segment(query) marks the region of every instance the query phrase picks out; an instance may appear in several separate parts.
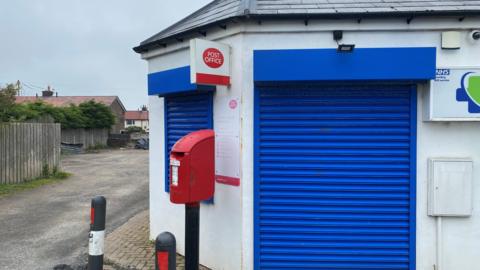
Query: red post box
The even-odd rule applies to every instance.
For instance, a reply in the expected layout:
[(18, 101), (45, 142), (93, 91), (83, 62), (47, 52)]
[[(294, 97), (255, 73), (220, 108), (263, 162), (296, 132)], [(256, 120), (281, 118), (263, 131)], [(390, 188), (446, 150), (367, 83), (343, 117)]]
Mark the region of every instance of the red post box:
[(172, 203), (185, 204), (197, 203), (203, 200), (208, 200), (213, 196), (215, 183), (214, 178), (215, 173), (214, 140), (214, 130), (200, 130), (189, 134), (178, 140), (172, 149), (170, 156), (170, 200)]

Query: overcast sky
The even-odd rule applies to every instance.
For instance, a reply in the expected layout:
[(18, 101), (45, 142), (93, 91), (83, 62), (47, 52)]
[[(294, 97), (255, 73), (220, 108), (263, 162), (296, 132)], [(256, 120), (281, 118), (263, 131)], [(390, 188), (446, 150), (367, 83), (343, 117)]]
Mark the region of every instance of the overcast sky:
[(127, 109), (136, 109), (147, 102), (146, 80), (147, 72), (147, 64), (131, 49), (142, 41), (186, 16), (211, 1), (209, 0), (52, 0), (0, 0), (0, 85), (20, 80), (23, 84), (24, 95), (34, 95), (50, 84), (61, 95), (119, 95)]

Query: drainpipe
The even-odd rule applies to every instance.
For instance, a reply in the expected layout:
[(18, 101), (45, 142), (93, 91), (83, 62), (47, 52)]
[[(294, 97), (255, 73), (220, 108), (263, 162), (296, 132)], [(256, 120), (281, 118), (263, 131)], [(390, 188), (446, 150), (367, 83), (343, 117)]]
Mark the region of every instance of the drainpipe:
[(437, 215), (436, 220), (436, 263), (434, 269), (437, 270), (443, 270), (443, 238), (442, 221), (442, 217)]

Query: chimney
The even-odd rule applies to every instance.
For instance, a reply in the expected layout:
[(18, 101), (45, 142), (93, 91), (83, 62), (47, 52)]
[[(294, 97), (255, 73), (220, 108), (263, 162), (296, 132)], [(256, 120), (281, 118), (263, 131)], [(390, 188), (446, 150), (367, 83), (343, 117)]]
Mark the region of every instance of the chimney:
[(50, 86), (48, 86), (47, 90), (42, 91), (42, 97), (52, 97), (54, 92), (52, 91)]

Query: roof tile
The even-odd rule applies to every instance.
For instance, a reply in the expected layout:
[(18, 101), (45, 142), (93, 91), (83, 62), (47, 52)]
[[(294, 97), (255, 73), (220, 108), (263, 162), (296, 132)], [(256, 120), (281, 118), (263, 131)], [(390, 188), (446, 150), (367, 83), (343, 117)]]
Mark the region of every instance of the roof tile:
[[(63, 107), (70, 106), (70, 104), (77, 105), (92, 100), (96, 102), (101, 103), (107, 106), (111, 106), (118, 98), (117, 96), (60, 96), (58, 97), (54, 96), (50, 97), (22, 96), (16, 96), (16, 103), (23, 103), (34, 102), (40, 100), (46, 103), (56, 107)], [(119, 101), (120, 104), (123, 108), (123, 104)]]
[(125, 114), (125, 120), (148, 120), (149, 118), (149, 112), (147, 111), (126, 111)]
[(460, 12), (476, 12), (480, 15), (480, 0), (215, 0), (204, 7), (180, 21), (141, 43), (135, 50), (141, 52), (143, 47), (147, 47), (151, 44), (159, 42), (179, 34), (210, 25), (230, 18), (251, 15), (263, 16), (288, 15), (328, 15), (335, 14), (339, 16), (343, 15), (364, 14), (375, 14), (387, 16), (397, 13), (425, 13)]

